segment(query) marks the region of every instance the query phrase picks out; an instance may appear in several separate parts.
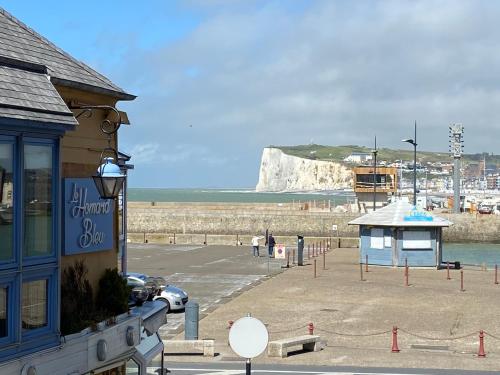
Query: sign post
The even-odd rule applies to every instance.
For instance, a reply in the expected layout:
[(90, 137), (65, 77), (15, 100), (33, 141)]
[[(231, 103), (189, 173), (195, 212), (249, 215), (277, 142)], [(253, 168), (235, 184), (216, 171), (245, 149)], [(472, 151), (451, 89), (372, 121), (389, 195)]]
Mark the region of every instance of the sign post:
[(233, 351), (242, 358), (246, 358), (246, 375), (251, 375), (251, 359), (261, 354), (267, 347), (269, 336), (267, 329), (261, 321), (248, 314), (247, 317), (241, 318), (234, 322), (229, 332), (229, 343)]

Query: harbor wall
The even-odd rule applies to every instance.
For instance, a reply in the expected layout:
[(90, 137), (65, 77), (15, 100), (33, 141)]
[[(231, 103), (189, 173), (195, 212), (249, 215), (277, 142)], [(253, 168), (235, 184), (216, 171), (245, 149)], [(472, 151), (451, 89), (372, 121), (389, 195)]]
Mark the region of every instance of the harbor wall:
[[(224, 244), (249, 243), (252, 235), (264, 235), (266, 228), (277, 237), (287, 238), (284, 242), (295, 243), (298, 234), (310, 239), (338, 238), (352, 239), (357, 247), (358, 226), (349, 226), (348, 222), (358, 217), (360, 213), (335, 213), (326, 208), (313, 208), (306, 210), (298, 204), (201, 203), (129, 202), (128, 207), (128, 240), (132, 242), (184, 243), (201, 243)], [(443, 234), (445, 242), (500, 242), (500, 217), (495, 215), (438, 213), (438, 215), (453, 222), (453, 226), (444, 229)], [(337, 230), (332, 229), (335, 224)]]

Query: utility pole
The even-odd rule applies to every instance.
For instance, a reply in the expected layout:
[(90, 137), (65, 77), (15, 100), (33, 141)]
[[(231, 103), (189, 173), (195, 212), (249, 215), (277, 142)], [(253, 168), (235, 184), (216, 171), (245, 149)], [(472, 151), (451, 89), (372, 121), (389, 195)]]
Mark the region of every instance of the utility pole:
[(463, 151), (463, 138), (464, 128), (462, 124), (453, 124), (449, 126), (450, 149), (450, 153), (454, 160), (454, 175), (453, 179), (454, 191), (454, 213), (460, 213), (460, 172), (461, 158)]
[(377, 169), (376, 171), (377, 165), (377, 152), (378, 154), (376, 135), (375, 137), (374, 148), (372, 151), (374, 161), (373, 170), (373, 211), (377, 210), (376, 209), (376, 194), (377, 176)]

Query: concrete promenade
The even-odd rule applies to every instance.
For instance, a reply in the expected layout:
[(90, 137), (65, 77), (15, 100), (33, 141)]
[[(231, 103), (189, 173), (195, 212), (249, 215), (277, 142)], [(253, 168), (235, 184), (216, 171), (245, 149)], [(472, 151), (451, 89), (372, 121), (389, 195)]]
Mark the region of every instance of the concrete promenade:
[[(216, 352), (221, 353), (213, 359), (197, 357), (198, 361), (219, 361), (236, 360), (236, 356), (227, 344), (229, 320), (235, 320), (249, 313), (266, 323), (272, 340), (307, 334), (307, 323), (314, 322), (315, 330), (329, 344), (321, 352), (297, 353), (286, 358), (270, 358), (265, 354), (255, 359), (255, 363), (400, 367), (415, 368), (439, 368), (481, 370), (500, 370), (500, 285), (494, 285), (494, 272), (490, 270), (465, 269), (465, 291), (460, 291), (460, 271), (451, 270), (451, 280), (446, 280), (446, 270), (409, 269), (409, 286), (405, 286), (404, 270), (371, 266), (368, 273), (364, 273), (365, 281), (360, 281), (360, 274), (357, 249), (334, 249), (326, 255), (326, 270), (322, 270), (322, 257), (317, 258), (318, 278), (313, 278), (312, 259), (303, 267), (295, 267), (266, 281), (216, 309), (200, 322), (200, 338), (216, 338)], [(391, 353), (391, 331), (393, 326), (399, 327), (398, 341), (400, 353)], [(480, 329), (485, 331), (485, 358), (477, 358)], [(193, 361), (193, 356), (176, 356), (168, 355), (166, 361)]]

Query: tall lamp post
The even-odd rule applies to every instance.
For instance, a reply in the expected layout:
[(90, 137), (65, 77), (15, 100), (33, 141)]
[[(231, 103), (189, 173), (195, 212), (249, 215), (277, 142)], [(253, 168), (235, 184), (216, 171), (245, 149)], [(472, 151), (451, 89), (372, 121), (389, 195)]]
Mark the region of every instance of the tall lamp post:
[(416, 154), (417, 142), (416, 144), (417, 136), (417, 125), (415, 120), (414, 131), (414, 138), (412, 139), (403, 139), (402, 142), (406, 142), (412, 144), (414, 148), (414, 154), (413, 167), (414, 171), (413, 182), (413, 194), (414, 192), (413, 199), (413, 204), (416, 208), (416, 195), (417, 191), (416, 186), (416, 172), (417, 174), (416, 167)]
[(377, 155), (378, 151), (377, 148), (376, 135), (375, 137), (374, 148), (372, 151), (374, 163), (373, 166), (373, 211), (377, 210), (376, 209), (376, 194), (377, 176), (377, 169), (376, 171), (377, 163)]

